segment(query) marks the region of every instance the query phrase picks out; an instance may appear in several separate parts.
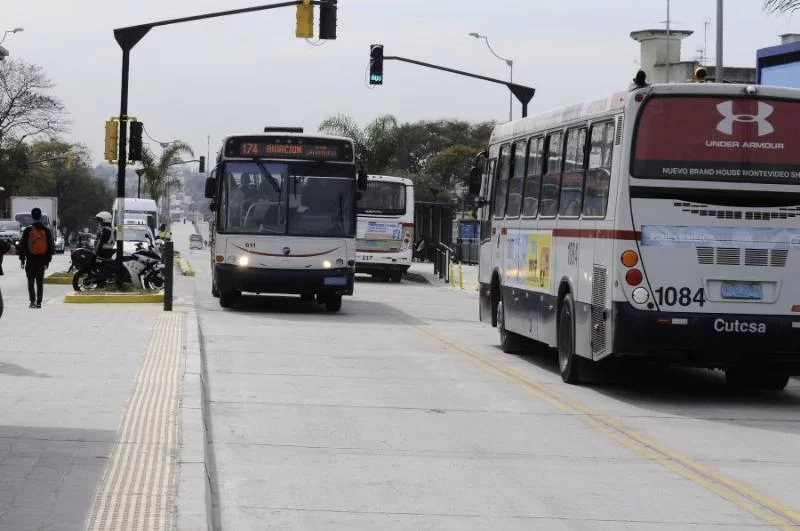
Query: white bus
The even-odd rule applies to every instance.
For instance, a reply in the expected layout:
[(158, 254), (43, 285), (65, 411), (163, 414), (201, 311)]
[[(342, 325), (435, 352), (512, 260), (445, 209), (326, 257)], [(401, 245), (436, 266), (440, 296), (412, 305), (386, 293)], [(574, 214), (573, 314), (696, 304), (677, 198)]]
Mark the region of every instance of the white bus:
[(498, 327), (503, 349), (519, 349), (521, 336), (557, 348), (561, 375), (567, 383), (579, 383), (583, 365), (611, 357), (640, 357), (725, 371), (731, 385), (781, 390), (800, 367), (800, 157), (800, 89), (724, 84), (648, 85), (640, 82), (624, 93), (498, 126), (473, 175), (472, 192), (480, 185), (481, 247), (480, 251), (480, 318)]
[(352, 295), (354, 285), (356, 218), (356, 193), (366, 180), (366, 173), (357, 169), (352, 140), (346, 138), (307, 135), (270, 129), (270, 134), (232, 136), (225, 139), (215, 167), (207, 181), (205, 195), (212, 199), (211, 208), (216, 214), (211, 227), (210, 243), (212, 266), (212, 293), (224, 308), (232, 307), (242, 292), (296, 294), (307, 300), (314, 300), (325, 305), (328, 311), (339, 311), (343, 295)]
[(370, 274), (375, 278), (385, 281), (399, 282), (412, 263), (414, 239), (414, 189), (412, 180), (391, 176), (369, 175), (366, 188), (357, 203), (358, 214), (356, 272)]

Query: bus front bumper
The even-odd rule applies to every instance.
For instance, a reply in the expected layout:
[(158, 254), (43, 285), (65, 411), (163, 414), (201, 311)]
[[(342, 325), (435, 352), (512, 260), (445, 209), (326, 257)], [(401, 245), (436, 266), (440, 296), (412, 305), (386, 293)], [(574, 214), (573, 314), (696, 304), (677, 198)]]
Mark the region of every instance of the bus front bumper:
[(296, 270), (241, 267), (230, 264), (215, 264), (214, 276), (217, 288), (221, 292), (235, 291), (257, 293), (300, 294), (323, 294), (352, 295), (354, 286), (354, 272), (352, 268), (342, 268), (323, 270)]
[(611, 351), (617, 356), (661, 358), (709, 368), (723, 368), (733, 366), (789, 365), (800, 370), (800, 316), (742, 315), (703, 313), (655, 312), (637, 310), (627, 303), (614, 303), (611, 314), (613, 322), (613, 345)]

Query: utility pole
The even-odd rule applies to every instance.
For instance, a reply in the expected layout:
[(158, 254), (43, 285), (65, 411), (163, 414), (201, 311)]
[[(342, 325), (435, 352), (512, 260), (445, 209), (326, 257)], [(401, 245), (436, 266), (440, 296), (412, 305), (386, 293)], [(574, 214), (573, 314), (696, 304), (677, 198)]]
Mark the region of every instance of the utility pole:
[(666, 46), (666, 53), (667, 57), (666, 64), (666, 83), (670, 82), (671, 59), (670, 52), (671, 54), (670, 22), (671, 24), (670, 9), (670, 0), (666, 0), (667, 17), (666, 20), (666, 37), (667, 41)]
[(716, 58), (715, 79), (718, 84), (724, 82), (723, 69), (723, 12), (724, 4), (723, 0), (717, 0), (717, 17), (716, 40)]

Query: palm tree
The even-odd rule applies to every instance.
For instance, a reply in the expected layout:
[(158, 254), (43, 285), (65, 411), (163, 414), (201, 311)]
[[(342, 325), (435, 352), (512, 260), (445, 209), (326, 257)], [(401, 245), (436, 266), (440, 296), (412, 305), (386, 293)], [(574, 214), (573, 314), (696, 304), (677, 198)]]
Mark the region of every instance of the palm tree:
[(187, 158), (194, 157), (193, 149), (186, 143), (181, 141), (175, 141), (168, 144), (163, 150), (160, 156), (156, 157), (147, 146), (142, 150), (143, 180), (143, 189), (157, 203), (171, 192), (179, 190), (181, 186), (180, 182), (169, 178), (170, 168), (181, 163)]
[(766, 12), (777, 14), (789, 13), (800, 10), (800, 0), (764, 0), (763, 8)]
[(324, 120), (318, 128), (321, 133), (336, 135), (351, 138), (355, 145), (356, 154), (361, 158), (368, 172), (373, 173), (379, 173), (389, 167), (393, 160), (396, 153), (398, 122), (393, 115), (384, 115), (377, 118), (362, 130), (355, 120), (347, 116), (341, 115), (335, 115)]

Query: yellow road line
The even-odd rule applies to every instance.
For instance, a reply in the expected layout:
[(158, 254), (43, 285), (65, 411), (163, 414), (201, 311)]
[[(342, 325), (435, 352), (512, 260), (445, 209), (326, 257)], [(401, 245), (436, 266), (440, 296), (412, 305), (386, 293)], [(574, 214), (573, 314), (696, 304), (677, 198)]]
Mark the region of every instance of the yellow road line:
[(708, 490), (727, 500), (758, 518), (778, 528), (787, 530), (800, 528), (800, 512), (773, 499), (768, 496), (655, 441), (619, 421), (593, 410), (579, 401), (566, 396), (537, 381), (522, 374), (502, 363), (494, 360), (443, 335), (429, 326), (413, 325), (418, 332), (434, 340), (449, 350), (464, 357), (482, 369), (500, 376), (534, 396), (579, 419), (599, 432), (648, 459)]

